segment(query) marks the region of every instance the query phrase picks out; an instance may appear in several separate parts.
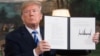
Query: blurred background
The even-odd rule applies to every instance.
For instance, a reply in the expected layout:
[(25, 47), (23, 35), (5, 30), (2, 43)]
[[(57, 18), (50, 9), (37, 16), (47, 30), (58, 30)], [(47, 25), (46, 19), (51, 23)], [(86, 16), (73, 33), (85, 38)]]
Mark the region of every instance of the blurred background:
[[(61, 9), (66, 9), (68, 10), (70, 15), (69, 17), (95, 17), (96, 19), (96, 31), (99, 31), (100, 33), (100, 0), (37, 0), (41, 2), (43, 7), (42, 9), (43, 15), (49, 15), (51, 16), (54, 10)], [(5, 39), (5, 35), (10, 32), (14, 30), (20, 26), (22, 25), (22, 23), (20, 15), (20, 5), (21, 5), (23, 1), (29, 1), (27, 0), (0, 0), (0, 55), (3, 56), (3, 54), (2, 50), (4, 49), (3, 46), (4, 48)], [(97, 46), (97, 49), (90, 54), (90, 56), (100, 56), (100, 42)], [(43, 22), (40, 24), (43, 25)]]

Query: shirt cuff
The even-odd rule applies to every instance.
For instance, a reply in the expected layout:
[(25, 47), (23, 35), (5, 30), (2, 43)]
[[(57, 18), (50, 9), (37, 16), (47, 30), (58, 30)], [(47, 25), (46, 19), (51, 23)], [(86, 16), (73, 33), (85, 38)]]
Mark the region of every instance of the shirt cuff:
[(35, 53), (35, 49), (33, 49), (34, 56), (38, 56), (36, 52)]

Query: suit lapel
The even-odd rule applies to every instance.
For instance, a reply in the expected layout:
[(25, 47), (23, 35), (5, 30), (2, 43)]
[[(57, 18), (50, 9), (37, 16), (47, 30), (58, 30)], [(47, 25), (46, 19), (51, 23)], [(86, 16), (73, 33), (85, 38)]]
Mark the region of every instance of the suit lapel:
[[(26, 28), (27, 27), (23, 26), (21, 28), (21, 32), (22, 36), (25, 41), (25, 43), (29, 44), (27, 45), (32, 45), (32, 47), (36, 47), (34, 43), (34, 41), (32, 35), (30, 35), (30, 34)], [(42, 38), (43, 41), (44, 39), (44, 28), (42, 27), (40, 27), (40, 31)]]
[(34, 43), (33, 38), (26, 28), (25, 27), (24, 25), (21, 29), (23, 39), (25, 40), (25, 43), (29, 44), (27, 45), (32, 45), (32, 47), (35, 47)]

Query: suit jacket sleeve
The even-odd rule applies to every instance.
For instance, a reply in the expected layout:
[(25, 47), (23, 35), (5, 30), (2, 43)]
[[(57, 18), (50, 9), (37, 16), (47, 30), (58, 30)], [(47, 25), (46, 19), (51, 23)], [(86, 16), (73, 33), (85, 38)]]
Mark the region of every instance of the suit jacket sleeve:
[(11, 35), (7, 35), (6, 38), (5, 51), (5, 56), (34, 56), (33, 51), (34, 50), (30, 50), (26, 52), (22, 52), (22, 50), (21, 50), (19, 45), (16, 41), (15, 39), (15, 41), (10, 37), (16, 37), (14, 36), (10, 34)]

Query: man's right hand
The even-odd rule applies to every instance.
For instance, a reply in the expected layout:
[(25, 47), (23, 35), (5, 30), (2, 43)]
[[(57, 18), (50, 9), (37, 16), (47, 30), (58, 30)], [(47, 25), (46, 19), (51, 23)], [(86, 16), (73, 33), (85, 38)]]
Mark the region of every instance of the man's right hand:
[(50, 47), (49, 43), (44, 40), (40, 41), (38, 45), (35, 49), (36, 54), (39, 55), (46, 51), (50, 51), (51, 48)]

